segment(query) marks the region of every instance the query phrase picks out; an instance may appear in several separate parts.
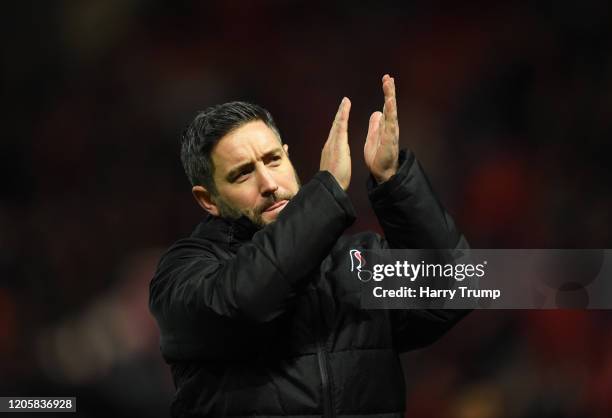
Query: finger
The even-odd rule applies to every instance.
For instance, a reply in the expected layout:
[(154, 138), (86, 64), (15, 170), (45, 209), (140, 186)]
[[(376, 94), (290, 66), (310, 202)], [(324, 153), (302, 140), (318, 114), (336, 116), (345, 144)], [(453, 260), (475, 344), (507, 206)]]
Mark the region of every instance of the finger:
[(387, 74), (385, 74), (382, 79), (382, 83), (384, 91), (387, 87), (385, 86), (392, 87), (393, 81), (394, 80), (393, 77), (392, 77)]
[(348, 126), (351, 106), (351, 102), (347, 97), (343, 98), (344, 104), (342, 111), (340, 123), (339, 139), (342, 141), (342, 146), (345, 147), (347, 153), (350, 157), (350, 149), (348, 141)]
[(344, 97), (343, 100), (344, 104), (342, 108), (340, 123), (345, 133), (348, 129), (348, 125), (350, 113), (351, 106), (351, 102), (348, 98)]
[(394, 139), (398, 134), (397, 112), (396, 108), (396, 104), (394, 99), (388, 99), (385, 104), (383, 112), (383, 117), (385, 122), (384, 127), (385, 125), (384, 135), (385, 139)]
[(334, 139), (338, 135), (346, 132), (348, 128), (348, 122), (351, 104), (350, 100), (344, 96), (339, 106), (338, 110), (334, 119), (330, 133), (330, 139)]
[(383, 78), (383, 84), (384, 102), (383, 113), (388, 122), (393, 118), (397, 118), (395, 88), (394, 79), (386, 75)]
[(399, 135), (399, 128), (397, 112), (397, 104), (395, 95), (395, 91), (394, 80), (391, 78), (389, 82), (387, 83), (388, 95), (386, 95), (385, 104), (383, 109), (383, 113), (385, 120), (385, 139), (392, 139), (395, 144)]
[(395, 97), (395, 86), (394, 79), (390, 77), (386, 76), (383, 79), (383, 90), (385, 101), (392, 97)]
[[(380, 146), (383, 141), (383, 137), (385, 132), (386, 121), (385, 120), (384, 113), (383, 113), (382, 113), (379, 119), (379, 124), (377, 129), (376, 142), (376, 147)], [(383, 111), (384, 112), (384, 108)]]

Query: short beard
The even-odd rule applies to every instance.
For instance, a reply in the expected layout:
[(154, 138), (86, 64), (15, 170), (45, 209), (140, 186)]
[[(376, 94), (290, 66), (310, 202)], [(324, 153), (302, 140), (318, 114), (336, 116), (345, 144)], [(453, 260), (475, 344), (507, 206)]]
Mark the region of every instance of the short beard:
[(219, 216), (223, 218), (236, 220), (244, 216), (246, 217), (257, 226), (261, 228), (267, 225), (269, 222), (264, 221), (263, 216), (262, 216), (266, 209), (276, 202), (283, 200), (289, 201), (293, 196), (289, 194), (280, 194), (276, 193), (271, 195), (262, 203), (253, 209), (241, 210), (231, 205), (220, 196), (216, 196), (214, 199), (216, 205), (219, 211)]
[[(260, 228), (266, 226), (269, 222), (265, 222), (262, 215), (267, 208), (278, 201), (285, 200), (289, 201), (295, 196), (288, 193), (279, 194), (275, 193), (267, 198), (264, 202), (253, 209), (241, 210), (232, 205), (221, 196), (215, 193), (212, 198), (219, 211), (219, 216), (223, 218), (236, 220), (244, 216)], [(298, 189), (301, 188), (301, 182), (296, 172), (294, 171), (296, 182), (298, 186)]]

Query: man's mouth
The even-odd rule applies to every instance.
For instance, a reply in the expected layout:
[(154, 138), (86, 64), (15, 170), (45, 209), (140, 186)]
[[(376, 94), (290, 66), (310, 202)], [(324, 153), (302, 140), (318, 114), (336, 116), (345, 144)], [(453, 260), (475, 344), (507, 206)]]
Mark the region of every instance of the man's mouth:
[(264, 212), (269, 212), (281, 207), (282, 207), (289, 201), (287, 200), (279, 200), (264, 210)]

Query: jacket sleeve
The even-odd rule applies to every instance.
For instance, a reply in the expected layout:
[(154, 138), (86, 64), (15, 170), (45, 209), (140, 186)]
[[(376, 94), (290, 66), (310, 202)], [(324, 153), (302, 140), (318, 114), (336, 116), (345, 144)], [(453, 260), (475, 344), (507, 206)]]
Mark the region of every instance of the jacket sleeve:
[(426, 176), (412, 152), (406, 150), (402, 150), (399, 157), (399, 167), (397, 173), (384, 183), (377, 185), (371, 175), (368, 181), (368, 193), (372, 206), (383, 229), (385, 237), (391, 248), (442, 249), (454, 249), (458, 246), (467, 246), (465, 239), (457, 229), (453, 220), (440, 203), (434, 193)]
[[(399, 158), (399, 168), (396, 174), (387, 181), (378, 185), (371, 175), (368, 181), (368, 192), (371, 203), (385, 235), (384, 247), (396, 249), (436, 249), (449, 251), (448, 259), (454, 259), (453, 252), (469, 249), (469, 245), (465, 238), (457, 229), (452, 217), (448, 214), (435, 195), (426, 176), (412, 152), (401, 150)], [(426, 309), (412, 309), (408, 310), (394, 310), (390, 312), (396, 348), (399, 353), (432, 344), (472, 310)]]
[(271, 321), (283, 312), (294, 295), (300, 281), (327, 256), (339, 236), (355, 220), (354, 211), (348, 197), (329, 172), (323, 171), (316, 174), (310, 182), (304, 185), (279, 215), (276, 221), (255, 233), (251, 241), (241, 246), (232, 258), (221, 260), (203, 247), (192, 245), (177, 245), (163, 256), (150, 286), (150, 308), (164, 334), (164, 324), (173, 324), (191, 318), (213, 315), (227, 319), (242, 319), (263, 322)]

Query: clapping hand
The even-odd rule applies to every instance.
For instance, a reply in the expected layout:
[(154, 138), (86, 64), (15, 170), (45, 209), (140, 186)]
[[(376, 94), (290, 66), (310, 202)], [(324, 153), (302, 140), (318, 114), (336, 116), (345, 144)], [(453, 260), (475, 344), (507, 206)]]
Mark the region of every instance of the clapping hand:
[(378, 183), (386, 181), (397, 172), (398, 165), (399, 145), (399, 129), (395, 88), (394, 79), (387, 74), (382, 77), (382, 84), (384, 96), (384, 104), (382, 114), (379, 110), (375, 112), (370, 116), (368, 131), (364, 148), (364, 155), (366, 164), (371, 173)]
[(326, 170), (331, 173), (342, 188), (346, 191), (349, 185), (351, 176), (351, 163), (350, 150), (348, 140), (348, 123), (351, 104), (350, 100), (345, 97), (341, 102), (333, 123), (327, 140), (322, 151), (320, 165), (320, 170)]

